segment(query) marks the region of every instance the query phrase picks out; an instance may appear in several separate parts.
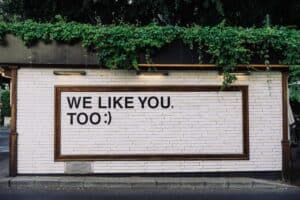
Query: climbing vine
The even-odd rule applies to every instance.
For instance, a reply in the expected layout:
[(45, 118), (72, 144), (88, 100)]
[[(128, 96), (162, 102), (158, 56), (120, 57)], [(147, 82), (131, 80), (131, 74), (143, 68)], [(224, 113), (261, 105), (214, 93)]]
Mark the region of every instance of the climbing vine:
[[(113, 69), (120, 68), (127, 69), (131, 68), (138, 69), (138, 59), (140, 54), (144, 53), (147, 61), (152, 63), (151, 53), (156, 51), (176, 40), (182, 42), (189, 47), (194, 50), (196, 49), (199, 55), (198, 60), (199, 64), (203, 62), (203, 57), (210, 58), (205, 62), (216, 64), (224, 74), (223, 83), (225, 87), (233, 83), (237, 79), (233, 73), (237, 64), (249, 64), (255, 59), (260, 61), (268, 66), (274, 58), (273, 57), (279, 58), (279, 63), (290, 65), (291, 76), (290, 81), (295, 82), (300, 79), (300, 36), (299, 30), (282, 27), (247, 28), (233, 27), (229, 27), (222, 24), (212, 27), (193, 26), (189, 27), (183, 27), (167, 25), (168, 26), (160, 26), (156, 24), (151, 24), (146, 26), (122, 25), (100, 25), (96, 26), (87, 24), (82, 24), (74, 22), (65, 22), (61, 17), (57, 17), (57, 22), (53, 23), (40, 23), (28, 20), (23, 22), (18, 22), (10, 23), (0, 22), (0, 40), (3, 40), (6, 34), (12, 34), (23, 40), (25, 44), (29, 46), (38, 41), (46, 41), (44, 42), (57, 41), (67, 43), (81, 42), (84, 47), (92, 51), (98, 52), (99, 59), (99, 63), (109, 68)], [(300, 101), (300, 93), (296, 86), (292, 86), (291, 91), (291, 99)]]

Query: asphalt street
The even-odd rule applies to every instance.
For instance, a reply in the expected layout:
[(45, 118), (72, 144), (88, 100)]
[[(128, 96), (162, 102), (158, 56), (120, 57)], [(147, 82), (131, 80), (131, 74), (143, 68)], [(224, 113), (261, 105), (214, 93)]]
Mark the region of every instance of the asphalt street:
[(145, 199), (157, 199), (168, 200), (191, 199), (212, 200), (216, 199), (229, 200), (238, 200), (242, 199), (247, 200), (253, 199), (258, 200), (299, 200), (300, 198), (300, 192), (290, 191), (270, 191), (266, 192), (260, 191), (228, 191), (224, 192), (220, 191), (212, 191), (208, 192), (202, 191), (128, 191), (119, 191), (85, 192), (21, 192), (0, 192), (0, 200), (8, 199), (19, 200), (24, 199), (37, 200), (46, 199), (44, 200), (53, 199), (58, 200), (62, 199), (66, 200), (93, 199), (134, 199), (138, 200)]
[(7, 152), (3, 153), (4, 152), (0, 153), (0, 178), (3, 177), (8, 177), (9, 170), (8, 169), (9, 160), (9, 156)]
[(8, 152), (9, 136), (9, 130), (7, 129), (2, 129), (1, 127), (0, 132), (0, 151), (1, 153), (6, 152)]
[(7, 177), (8, 175), (8, 165), (9, 157), (8, 153), (9, 137), (9, 131), (10, 130), (1, 128), (0, 131), (0, 178), (3, 177)]

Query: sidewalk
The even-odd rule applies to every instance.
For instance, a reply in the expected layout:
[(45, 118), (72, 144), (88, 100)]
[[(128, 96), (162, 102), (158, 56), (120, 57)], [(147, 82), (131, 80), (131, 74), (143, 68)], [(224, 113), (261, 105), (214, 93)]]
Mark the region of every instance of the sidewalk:
[(236, 178), (218, 177), (214, 178), (210, 177), (209, 178), (203, 177), (139, 177), (132, 176), (128, 177), (115, 177), (93, 176), (17, 176), (19, 177), (10, 178), (4, 177), (0, 179), (0, 190), (5, 188), (18, 189), (31, 189), (36, 188), (41, 189), (45, 188), (50, 189), (79, 189), (142, 189), (185, 189), (202, 190), (221, 189), (225, 190), (230, 189), (260, 189), (283, 190), (299, 190), (299, 188), (294, 186), (275, 181), (262, 180), (251, 178)]

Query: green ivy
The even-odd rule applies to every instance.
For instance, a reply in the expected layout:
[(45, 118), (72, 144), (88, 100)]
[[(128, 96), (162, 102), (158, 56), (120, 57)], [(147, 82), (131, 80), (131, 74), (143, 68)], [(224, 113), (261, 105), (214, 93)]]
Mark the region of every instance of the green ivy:
[(10, 92), (7, 90), (5, 90), (1, 92), (1, 97), (2, 107), (2, 111), (1, 115), (7, 117), (9, 117), (11, 113), (9, 112), (11, 111), (10, 106)]
[(300, 80), (300, 66), (291, 66), (290, 69), (290, 98), (292, 101), (296, 101), (300, 103), (300, 94), (299, 87), (296, 83)]
[[(268, 65), (273, 56), (280, 57), (280, 63), (290, 65), (290, 81), (293, 82), (300, 79), (300, 69), (298, 65), (300, 64), (300, 31), (283, 27), (246, 28), (225, 26), (222, 22), (219, 26), (210, 27), (194, 26), (190, 27), (166, 26), (160, 26), (156, 24), (151, 24), (146, 26), (122, 25), (103, 25), (95, 26), (87, 24), (82, 24), (74, 22), (66, 22), (61, 18), (57, 18), (57, 23), (40, 23), (28, 20), (29, 21), (10, 23), (0, 22), (0, 39), (3, 39), (6, 34), (12, 34), (22, 39), (26, 45), (32, 45), (38, 41), (58, 41), (68, 43), (81, 42), (84, 47), (97, 52), (99, 57), (99, 63), (111, 69), (121, 68), (125, 69), (132, 68), (138, 69), (138, 57), (140, 53), (145, 53), (147, 62), (152, 62), (151, 57), (151, 53), (156, 51), (175, 40), (181, 41), (192, 49), (197, 49), (199, 56), (199, 63), (201, 63), (203, 54), (210, 58), (209, 63), (215, 64), (220, 67), (224, 74), (223, 83), (224, 88), (233, 83), (236, 79), (232, 72), (236, 70), (235, 66), (238, 64), (249, 64), (254, 57), (263, 60), (264, 64)], [(300, 101), (300, 94), (296, 87), (292, 87), (291, 94), (291, 99)]]

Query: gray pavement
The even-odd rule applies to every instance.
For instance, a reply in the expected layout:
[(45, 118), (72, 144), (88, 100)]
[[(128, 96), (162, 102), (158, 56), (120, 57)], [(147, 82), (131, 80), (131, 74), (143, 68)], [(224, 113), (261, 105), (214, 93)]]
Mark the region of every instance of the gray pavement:
[(13, 178), (2, 178), (0, 181), (0, 188), (15, 188), (28, 189), (32, 188), (43, 189), (50, 189), (57, 190), (62, 189), (66, 190), (73, 189), (87, 190), (92, 189), (110, 189), (108, 188), (128, 189), (132, 190), (139, 189), (188, 189), (192, 190), (229, 189), (251, 189), (282, 190), (299, 190), (299, 188), (286, 184), (282, 183), (279, 181), (270, 181), (251, 178), (239, 177), (241, 178), (209, 177), (210, 178), (204, 177), (136, 177), (132, 176), (124, 177), (115, 177), (93, 176), (18, 176)]

